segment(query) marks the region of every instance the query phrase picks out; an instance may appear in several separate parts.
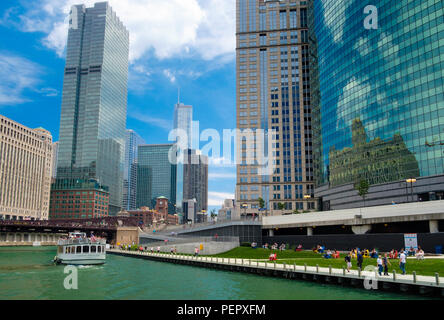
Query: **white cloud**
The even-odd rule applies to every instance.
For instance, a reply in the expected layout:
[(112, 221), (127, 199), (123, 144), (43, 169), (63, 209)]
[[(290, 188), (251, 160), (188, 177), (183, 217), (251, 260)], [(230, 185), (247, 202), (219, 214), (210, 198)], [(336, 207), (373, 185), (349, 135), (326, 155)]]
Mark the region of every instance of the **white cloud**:
[[(109, 0), (110, 5), (128, 29), (130, 33), (130, 60), (134, 62), (153, 50), (156, 56), (161, 59), (177, 56), (197, 55), (206, 60), (227, 56), (232, 60), (235, 47), (235, 0)], [(96, 0), (43, 0), (28, 8), (24, 15), (19, 16), (22, 31), (32, 32), (39, 31), (47, 34), (43, 41), (46, 46), (54, 50), (62, 57), (66, 41), (68, 28), (67, 16), (72, 5), (82, 3), (91, 8)]]
[(35, 90), (35, 88), (39, 82), (39, 75), (43, 72), (40, 66), (24, 58), (5, 53), (0, 53), (0, 76), (1, 80), (0, 85), (0, 105), (11, 105), (20, 104), (29, 101), (24, 95), (24, 90)]
[(222, 192), (215, 192), (209, 191), (208, 194), (208, 206), (221, 206), (223, 203), (225, 199), (234, 199), (234, 194), (230, 193)]
[(139, 112), (129, 112), (128, 116), (139, 121), (146, 123), (150, 125), (158, 127), (168, 131), (172, 129), (172, 124), (170, 120), (168, 120), (160, 118), (153, 117), (148, 114), (143, 114)]
[(169, 69), (167, 69), (163, 70), (163, 72), (164, 76), (168, 78), (170, 82), (174, 84), (176, 81), (176, 77), (174, 72)]

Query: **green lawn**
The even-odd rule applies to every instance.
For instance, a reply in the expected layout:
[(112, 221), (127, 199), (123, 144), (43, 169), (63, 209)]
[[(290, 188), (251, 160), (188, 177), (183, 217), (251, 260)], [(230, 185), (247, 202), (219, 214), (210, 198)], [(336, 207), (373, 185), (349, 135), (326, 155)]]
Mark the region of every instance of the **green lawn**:
[[(345, 254), (341, 254), (339, 259), (324, 259), (321, 254), (317, 254), (309, 251), (296, 252), (292, 250), (283, 250), (285, 251), (263, 249), (261, 248), (254, 249), (247, 247), (239, 247), (227, 252), (212, 256), (216, 257), (231, 258), (256, 259), (267, 259), (272, 252), (277, 254), (278, 263), (294, 264), (301, 265), (314, 266), (327, 267), (331, 265), (334, 268), (338, 268), (347, 267), (344, 258)], [(407, 259), (406, 268), (407, 273), (410, 274), (414, 271), (416, 271), (417, 275), (423, 275), (434, 276), (437, 271), (441, 276), (444, 276), (444, 259), (426, 259), (422, 261), (419, 261), (415, 259)], [(390, 274), (394, 269), (398, 274), (401, 272), (399, 268), (399, 260), (390, 260), (391, 264), (389, 267)], [(365, 258), (363, 264), (363, 268), (369, 265), (373, 265), (376, 266), (376, 259)], [(352, 269), (357, 270), (356, 259), (352, 259)]]

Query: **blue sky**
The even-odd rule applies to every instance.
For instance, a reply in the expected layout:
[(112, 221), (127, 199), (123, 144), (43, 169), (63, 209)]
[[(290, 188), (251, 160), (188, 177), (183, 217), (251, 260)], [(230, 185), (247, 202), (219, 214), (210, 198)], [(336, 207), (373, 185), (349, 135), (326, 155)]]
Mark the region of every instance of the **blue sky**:
[[(174, 105), (177, 100), (178, 86), (181, 91), (181, 102), (193, 106), (194, 120), (200, 122), (200, 130), (212, 128), (222, 133), (222, 129), (234, 129), (236, 125), (235, 116), (235, 1), (229, 0), (110, 0), (110, 4), (130, 31), (130, 55), (127, 128), (134, 129), (149, 143), (167, 143), (172, 123)], [(13, 0), (0, 2), (0, 106), (0, 114), (33, 128), (43, 127), (52, 133), (54, 141), (58, 140), (59, 123), (64, 65), (64, 50), (67, 32), (67, 15), (72, 4), (84, 3), (89, 7), (95, 2), (88, 0), (48, 0), (32, 1)], [(219, 208), (225, 198), (234, 197), (235, 183), (235, 167), (211, 164), (209, 170), (209, 209)], [(202, 148), (206, 142), (200, 142)]]

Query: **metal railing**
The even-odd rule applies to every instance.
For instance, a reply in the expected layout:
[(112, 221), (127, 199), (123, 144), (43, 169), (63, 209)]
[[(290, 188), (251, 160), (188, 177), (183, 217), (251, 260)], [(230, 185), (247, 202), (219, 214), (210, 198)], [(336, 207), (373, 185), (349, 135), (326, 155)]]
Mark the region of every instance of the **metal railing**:
[(82, 244), (106, 244), (106, 239), (99, 239), (79, 238), (73, 238), (71, 239), (59, 239), (57, 243), (59, 245)]

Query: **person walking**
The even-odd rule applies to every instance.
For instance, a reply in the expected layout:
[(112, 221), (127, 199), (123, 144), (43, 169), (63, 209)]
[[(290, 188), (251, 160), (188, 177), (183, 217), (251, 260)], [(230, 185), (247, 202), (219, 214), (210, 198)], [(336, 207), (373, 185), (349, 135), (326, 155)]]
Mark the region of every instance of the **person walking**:
[(384, 257), (382, 260), (383, 265), (384, 269), (384, 275), (388, 276), (388, 265), (392, 265), (391, 264), (387, 256), (387, 252), (386, 254), (385, 252)]
[(347, 264), (347, 272), (350, 272), (351, 266), (352, 268), (351, 257), (351, 253), (347, 253), (349, 254), (344, 257), (345, 261)]
[(381, 276), (383, 271), (383, 261), (381, 255), (379, 255), (377, 259), (378, 272), (379, 276)]
[(358, 268), (362, 270), (363, 256), (361, 252), (362, 251), (358, 251), (357, 256), (357, 264)]
[(407, 274), (406, 273), (406, 267), (405, 269), (406, 263), (406, 255), (404, 251), (401, 251), (401, 253), (399, 257), (399, 266), (401, 270), (403, 275)]

